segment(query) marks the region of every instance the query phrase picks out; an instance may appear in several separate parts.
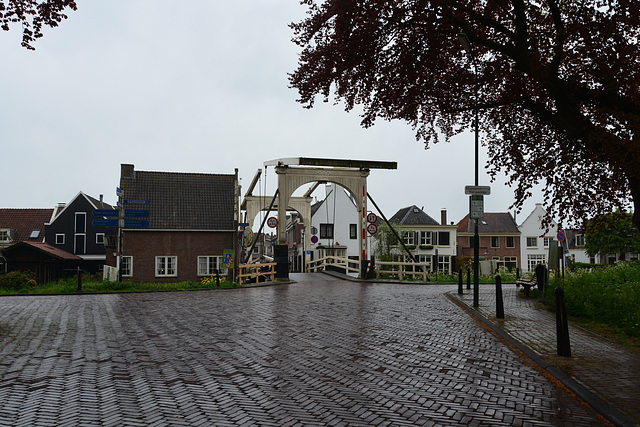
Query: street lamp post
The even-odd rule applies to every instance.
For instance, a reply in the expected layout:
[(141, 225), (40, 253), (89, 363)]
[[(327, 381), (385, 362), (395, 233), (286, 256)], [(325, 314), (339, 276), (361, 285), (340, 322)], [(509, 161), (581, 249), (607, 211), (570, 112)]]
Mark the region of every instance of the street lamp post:
[[(469, 39), (465, 33), (459, 33), (458, 38), (466, 52), (468, 53), (472, 60), (474, 70), (475, 82), (474, 117), (475, 149), (475, 186), (479, 186), (479, 139), (478, 106), (478, 96), (479, 90), (478, 77), (477, 60), (471, 46)], [(478, 308), (479, 302), (479, 244), (478, 221), (477, 217), (474, 221), (474, 287), (473, 306)]]

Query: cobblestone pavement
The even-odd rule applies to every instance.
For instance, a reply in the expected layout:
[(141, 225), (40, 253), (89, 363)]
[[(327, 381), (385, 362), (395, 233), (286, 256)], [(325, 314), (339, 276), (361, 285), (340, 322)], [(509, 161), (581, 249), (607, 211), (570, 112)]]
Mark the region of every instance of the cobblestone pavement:
[(23, 426), (294, 426), (317, 425), (340, 426), (412, 425), (597, 426), (606, 423), (594, 411), (550, 378), (443, 294), (455, 287), (353, 283), (321, 275), (304, 275), (294, 284), (226, 291), (0, 298), (0, 425)]
[(473, 291), (463, 287), (463, 295), (457, 295), (457, 289), (449, 295), (462, 301), (492, 324), (505, 331), (516, 340), (524, 344), (547, 363), (555, 367), (615, 410), (627, 417), (636, 424), (640, 426), (640, 352), (628, 349), (571, 324), (569, 326), (569, 336), (571, 351), (571, 358), (557, 356), (557, 339), (555, 314), (545, 310), (537, 300), (520, 297), (519, 292), (514, 284), (502, 285), (505, 319), (496, 319), (496, 297), (495, 286), (482, 284), (479, 288), (478, 309), (473, 309)]

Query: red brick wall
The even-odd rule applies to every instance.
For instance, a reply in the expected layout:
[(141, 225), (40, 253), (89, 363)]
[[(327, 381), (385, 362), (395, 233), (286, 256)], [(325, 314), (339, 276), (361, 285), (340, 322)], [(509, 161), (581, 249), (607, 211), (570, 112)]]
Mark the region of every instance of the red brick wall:
[[(500, 242), (500, 248), (491, 248), (491, 236), (487, 236), (481, 235), (479, 241), (480, 245), (479, 252), (480, 258), (492, 259), (494, 257), (498, 257), (503, 261), (505, 256), (515, 256), (518, 260), (518, 267), (521, 268), (520, 240), (520, 236), (513, 236), (515, 248), (506, 248), (507, 241), (506, 243), (507, 236), (496, 234), (493, 236), (499, 236)], [(470, 240), (469, 236), (463, 235), (464, 236), (458, 235), (457, 239), (458, 243), (458, 256), (463, 257), (473, 257), (474, 255), (473, 247), (469, 247)], [(490, 254), (485, 255), (485, 251)]]
[[(124, 233), (123, 256), (133, 256), (133, 281), (140, 282), (175, 282), (191, 280), (195, 281), (200, 280), (197, 274), (197, 256), (222, 256), (224, 249), (233, 249), (233, 240), (235, 233), (231, 232), (153, 231), (130, 231)], [(177, 277), (155, 277), (155, 256), (177, 256)], [(115, 265), (115, 260), (111, 251), (107, 251), (107, 265)]]

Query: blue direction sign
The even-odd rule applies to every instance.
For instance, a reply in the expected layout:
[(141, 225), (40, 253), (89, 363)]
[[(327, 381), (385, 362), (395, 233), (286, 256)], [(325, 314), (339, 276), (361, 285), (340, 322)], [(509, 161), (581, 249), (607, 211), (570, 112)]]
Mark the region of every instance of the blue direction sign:
[(116, 217), (118, 216), (118, 212), (117, 210), (109, 209), (97, 209), (93, 211), (93, 215), (95, 216), (112, 217)]
[(100, 227), (117, 227), (118, 225), (118, 219), (96, 219), (92, 221), (93, 226)]
[(124, 204), (148, 204), (151, 202), (148, 200), (137, 200), (125, 199), (124, 202)]
[(124, 214), (125, 217), (148, 217), (149, 215), (149, 211), (147, 210), (131, 210), (125, 209)]
[(149, 226), (149, 221), (145, 220), (129, 220), (125, 219), (124, 221), (124, 225), (125, 227), (134, 228), (148, 228)]

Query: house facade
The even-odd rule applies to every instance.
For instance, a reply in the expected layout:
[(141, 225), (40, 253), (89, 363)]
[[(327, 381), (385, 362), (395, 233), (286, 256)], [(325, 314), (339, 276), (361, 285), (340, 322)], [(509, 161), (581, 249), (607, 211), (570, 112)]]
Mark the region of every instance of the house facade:
[[(509, 270), (514, 270), (521, 267), (521, 245), (520, 232), (514, 219), (510, 213), (495, 213), (485, 212), (484, 217), (478, 220), (479, 252), (479, 259), (485, 261), (490, 261), (490, 270), (496, 271), (502, 268)], [(474, 254), (475, 220), (471, 220), (468, 214), (457, 224), (457, 235), (458, 257), (473, 258)]]
[[(445, 273), (451, 273), (454, 267), (454, 259), (457, 254), (456, 242), (457, 238), (457, 226), (452, 223), (447, 225), (446, 209), (441, 211), (441, 222), (436, 221), (417, 206), (414, 205), (401, 209), (388, 220), (399, 233), (405, 245), (419, 263), (425, 263), (429, 265), (429, 271), (437, 271)], [(391, 251), (394, 258), (408, 263), (411, 259), (399, 244)]]
[(358, 268), (359, 252), (359, 240), (362, 232), (358, 228), (359, 213), (353, 195), (344, 188), (336, 184), (328, 183), (325, 187), (325, 196), (323, 200), (315, 203), (311, 206), (311, 236), (300, 236), (311, 239), (311, 260), (331, 256), (337, 256), (354, 260), (353, 268)]
[(6, 209), (0, 209), (0, 274), (9, 271), (9, 266), (6, 259), (3, 255), (3, 250), (13, 245), (23, 242), (43, 242), (45, 234), (45, 223), (49, 222), (53, 213), (53, 209)]
[(546, 210), (543, 208), (541, 203), (537, 203), (534, 209), (528, 216), (522, 224), (518, 227), (521, 233), (521, 246), (522, 272), (533, 272), (538, 264), (548, 264), (549, 246), (559, 244), (556, 238), (557, 232), (557, 223), (553, 222), (549, 225), (549, 230), (542, 226), (542, 220), (546, 214)]
[(128, 226), (126, 221), (120, 233), (120, 247), (110, 247), (108, 251), (109, 265), (121, 268), (123, 280), (164, 282), (197, 281), (204, 277), (215, 275), (217, 271), (233, 280), (232, 270), (226, 268), (222, 258), (230, 252), (237, 266), (239, 250), (238, 239), (239, 189), (237, 168), (234, 174), (215, 174), (138, 171), (130, 164), (122, 164), (120, 186), (121, 192), (120, 200), (125, 212), (129, 209), (144, 214), (134, 226)]
[(93, 221), (102, 218), (94, 216), (94, 210), (113, 210), (112, 206), (104, 202), (102, 194), (98, 200), (80, 191), (68, 204), (61, 203), (54, 209), (51, 219), (45, 226), (45, 242), (55, 248), (75, 255), (83, 260), (80, 268), (86, 272), (94, 274), (101, 271), (106, 261), (105, 240), (107, 235), (115, 236), (117, 227), (98, 227), (93, 225)]
[(26, 240), (17, 243), (5, 249), (3, 253), (3, 257), (6, 262), (7, 272), (16, 271), (28, 272), (32, 273), (35, 279), (38, 284), (45, 284), (62, 278), (67, 277), (80, 269), (82, 264), (83, 260), (79, 257), (40, 241)]

